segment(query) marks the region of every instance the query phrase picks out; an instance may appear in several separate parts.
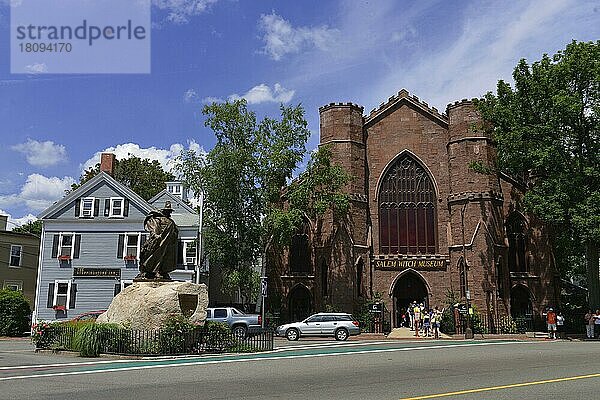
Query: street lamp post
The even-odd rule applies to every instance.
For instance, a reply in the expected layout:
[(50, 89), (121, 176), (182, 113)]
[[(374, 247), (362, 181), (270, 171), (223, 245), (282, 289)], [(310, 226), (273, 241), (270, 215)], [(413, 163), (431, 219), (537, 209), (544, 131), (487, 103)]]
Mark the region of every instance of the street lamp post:
[(471, 299), (468, 283), (468, 264), (466, 254), (465, 239), (465, 235), (464, 216), (467, 205), (469, 204), (468, 199), (461, 209), (461, 217), (462, 239), (462, 251), (463, 263), (462, 268), (464, 269), (465, 297), (466, 297), (467, 313), (466, 320), (467, 318), (467, 325), (465, 331), (465, 339), (471, 339), (474, 337), (470, 322), (470, 297)]

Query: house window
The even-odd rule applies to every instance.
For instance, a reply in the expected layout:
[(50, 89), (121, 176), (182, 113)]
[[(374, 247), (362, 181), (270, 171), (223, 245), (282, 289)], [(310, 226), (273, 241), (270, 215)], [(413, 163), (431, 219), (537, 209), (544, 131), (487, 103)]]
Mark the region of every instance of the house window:
[(62, 257), (66, 257), (73, 258), (74, 242), (74, 234), (69, 234), (71, 233), (66, 234), (64, 233), (60, 235), (60, 249), (59, 256)]
[(140, 233), (134, 233), (132, 234), (125, 234), (125, 244), (123, 257), (126, 259), (137, 259), (139, 254), (140, 246)]
[(195, 265), (196, 263), (197, 249), (196, 241), (194, 240), (185, 240), (184, 243), (184, 261), (186, 265)]
[(84, 218), (92, 218), (94, 215), (94, 208), (95, 198), (91, 197), (87, 197), (89, 198), (85, 198), (81, 199), (81, 207), (80, 216)]
[(432, 180), (427, 172), (414, 157), (405, 153), (396, 159), (384, 174), (378, 196), (379, 220), (380, 254), (432, 254), (436, 252), (436, 197), (435, 188)]
[(3, 288), (6, 289), (14, 291), (22, 292), (23, 281), (7, 280), (4, 283)]
[(9, 266), (14, 267), (19, 267), (21, 266), (22, 256), (22, 246), (18, 245), (11, 245), (10, 257)]
[(459, 278), (460, 292), (461, 298), (466, 298), (467, 292), (467, 270), (465, 261), (463, 257), (460, 257), (459, 262), (458, 260)]
[(56, 280), (55, 283), (54, 288), (53, 307), (64, 307), (64, 309), (69, 309), (71, 289), (71, 281)]
[(122, 198), (110, 198), (110, 212), (109, 216), (112, 217), (123, 217), (124, 215), (124, 199)]

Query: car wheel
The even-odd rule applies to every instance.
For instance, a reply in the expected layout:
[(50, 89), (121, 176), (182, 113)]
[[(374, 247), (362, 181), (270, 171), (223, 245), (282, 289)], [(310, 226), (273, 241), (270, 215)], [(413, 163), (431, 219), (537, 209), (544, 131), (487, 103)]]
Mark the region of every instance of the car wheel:
[(295, 341), (299, 339), (299, 333), (297, 329), (291, 328), (286, 331), (286, 338), (290, 341)]
[(239, 326), (235, 326), (232, 330), (233, 335), (238, 339), (244, 339), (246, 336), (247, 331), (246, 327), (237, 325)]
[(346, 341), (349, 335), (347, 330), (342, 328), (335, 331), (335, 339), (339, 341)]

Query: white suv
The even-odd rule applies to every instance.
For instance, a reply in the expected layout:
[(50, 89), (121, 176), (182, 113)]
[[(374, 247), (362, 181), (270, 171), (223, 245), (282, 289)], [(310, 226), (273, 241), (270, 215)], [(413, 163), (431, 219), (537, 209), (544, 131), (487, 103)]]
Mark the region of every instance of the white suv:
[(321, 337), (333, 336), (336, 340), (345, 341), (350, 335), (359, 335), (360, 331), (359, 322), (354, 319), (351, 314), (343, 313), (318, 313), (311, 316), (302, 321), (283, 325), (277, 327), (276, 334), (286, 338), (291, 341), (298, 340), (300, 336), (323, 336)]

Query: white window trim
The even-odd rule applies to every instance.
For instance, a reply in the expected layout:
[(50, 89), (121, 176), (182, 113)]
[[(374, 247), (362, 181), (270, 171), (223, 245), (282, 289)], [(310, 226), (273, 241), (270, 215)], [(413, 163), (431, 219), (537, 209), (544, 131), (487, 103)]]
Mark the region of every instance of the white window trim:
[[(110, 203), (110, 208), (109, 217), (113, 218), (118, 217), (116, 218), (120, 218), (124, 217), (124, 212), (125, 198), (121, 197), (110, 197), (109, 201)], [(121, 200), (121, 214), (115, 214), (114, 211), (114, 200)]]
[(3, 286), (4, 289), (8, 289), (10, 285), (11, 286), (15, 286), (17, 287), (17, 291), (22, 292), (23, 290), (23, 281), (21, 280), (5, 280)]
[[(187, 238), (182, 238), (180, 239), (183, 245), (183, 264), (186, 268), (187, 269), (188, 265), (190, 265), (194, 270), (197, 263), (198, 245), (197, 240), (196, 238), (186, 237)], [(192, 264), (188, 264), (186, 261), (187, 257), (187, 248), (186, 244), (189, 242), (196, 242), (196, 256), (193, 263)]]
[[(10, 249), (9, 258), (8, 262), (9, 268), (19, 268), (22, 266), (23, 250), (23, 246), (21, 245), (12, 245), (11, 243)], [(12, 252), (13, 248), (16, 248), (14, 247), (19, 247), (19, 261), (18, 265), (11, 265), (12, 257), (13, 257)]]
[(136, 250), (137, 252), (136, 256), (136, 260), (139, 260), (141, 248), (141, 237), (142, 233), (138, 232), (126, 232), (124, 237), (123, 249), (122, 256), (123, 260), (126, 257), (127, 253), (127, 240), (129, 236), (136, 236), (138, 237)]
[(125, 288), (125, 284), (133, 284), (133, 280), (121, 280), (120, 283), (121, 290), (122, 292)]
[(60, 257), (62, 253), (63, 241), (63, 237), (67, 236), (71, 236), (72, 237), (71, 242), (72, 240), (70, 255), (69, 255), (71, 260), (72, 260), (74, 256), (75, 242), (75, 233), (73, 232), (61, 232), (59, 235), (59, 245), (57, 257)]
[[(81, 198), (80, 207), (80, 218), (94, 218), (94, 210), (96, 198), (94, 197), (84, 197), (86, 198)], [(88, 216), (84, 215), (84, 204), (86, 200), (92, 202), (91, 213), (92, 214)]]
[(70, 308), (70, 301), (71, 289), (72, 281), (70, 280), (55, 280), (54, 283), (53, 307), (57, 305), (58, 288), (59, 284), (64, 284), (66, 283), (68, 285), (67, 292), (66, 306), (65, 307), (68, 311)]

